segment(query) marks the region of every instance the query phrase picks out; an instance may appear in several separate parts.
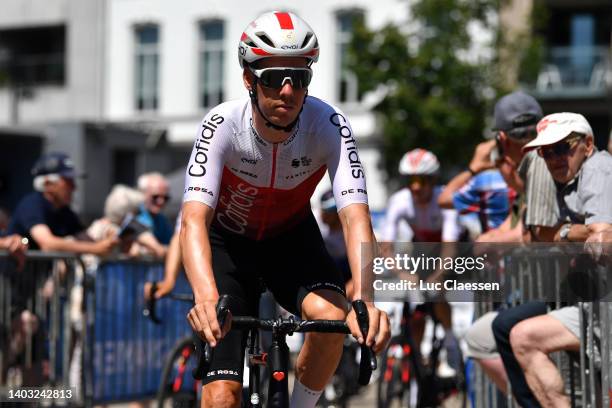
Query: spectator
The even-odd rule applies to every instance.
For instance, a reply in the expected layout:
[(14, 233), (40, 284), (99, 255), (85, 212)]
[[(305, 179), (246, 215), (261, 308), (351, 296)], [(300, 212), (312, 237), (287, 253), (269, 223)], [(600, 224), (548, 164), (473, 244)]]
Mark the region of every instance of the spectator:
[(496, 145), (496, 141), (487, 141), (478, 145), (468, 169), (455, 176), (446, 186), (438, 198), (438, 204), (443, 208), (455, 208), (462, 215), (475, 214), (479, 218), (480, 232), (483, 233), (500, 226), (506, 218), (517, 194), (513, 189), (508, 187), (499, 170), (494, 168), (495, 164), (491, 159), (491, 154)]
[[(522, 92), (515, 92), (501, 98), (495, 105), (495, 127), (497, 131), (495, 147), (491, 142), (480, 145), (471, 163), (476, 169), (489, 168), (491, 162), (489, 152), (496, 147), (500, 155), (495, 162), (505, 180), (519, 194), (503, 224), (481, 235), (477, 240), (476, 249), (482, 251), (486, 242), (519, 242), (526, 237), (525, 231), (532, 226), (534, 230), (534, 238), (542, 238), (542, 229), (552, 228), (557, 224), (559, 211), (555, 199), (555, 187), (543, 160), (533, 153), (523, 154), (522, 147), (535, 136), (536, 125), (542, 116), (542, 111), (537, 101), (532, 97)], [(499, 354), (491, 324), (498, 315), (497, 311), (486, 314), (476, 321), (469, 330), (465, 338), (468, 348), (467, 355), (474, 358), (502, 391), (506, 392), (507, 377), (503, 357)], [(514, 323), (528, 317), (545, 313), (547, 307), (542, 303), (531, 303), (516, 309), (504, 319), (499, 320), (511, 328)], [(530, 395), (529, 387), (512, 384), (513, 393), (526, 389)]]
[[(49, 153), (41, 157), (36, 163), (32, 171), (34, 178), (33, 184), (35, 191), (27, 195), (20, 201), (15, 210), (9, 228), (9, 234), (18, 234), (28, 239), (32, 249), (40, 249), (46, 251), (61, 251), (102, 255), (108, 253), (118, 242), (116, 237), (109, 237), (94, 243), (84, 232), (84, 228), (74, 211), (69, 207), (76, 186), (75, 182), (76, 174), (71, 160), (65, 153)], [(78, 239), (68, 239), (69, 235)]]
[(138, 188), (145, 196), (145, 201), (140, 207), (139, 213), (137, 217), (138, 222), (150, 229), (158, 242), (164, 246), (169, 244), (173, 234), (172, 226), (168, 219), (162, 212), (167, 203), (170, 199), (168, 182), (162, 174), (155, 172), (142, 174), (138, 180)]
[[(559, 224), (554, 235), (554, 241), (581, 242), (594, 235), (599, 239), (609, 239), (609, 235), (601, 233), (612, 230), (612, 186), (610, 181), (612, 176), (612, 157), (607, 151), (597, 152), (591, 127), (583, 116), (575, 113), (557, 113), (545, 117), (538, 124), (538, 137), (525, 146), (526, 150), (537, 148), (559, 188), (557, 196), (563, 222)], [(570, 401), (564, 390), (563, 379), (548, 354), (563, 350), (578, 351), (580, 346), (580, 311), (576, 305), (555, 310), (547, 314), (524, 320), (514, 326), (510, 333), (510, 343), (528, 384), (540, 404), (545, 407), (570, 407)]]
[(133, 218), (138, 212), (141, 206), (144, 202), (144, 194), (138, 190), (120, 184), (113, 187), (105, 202), (104, 211), (104, 217), (94, 221), (87, 231), (90, 236), (95, 240), (101, 240), (109, 236), (118, 236), (121, 240), (121, 252), (134, 256), (149, 254), (160, 257), (164, 256), (166, 251), (165, 247), (158, 242), (150, 231)]
[(25, 261), (25, 253), (28, 247), (28, 240), (16, 234), (15, 234), (4, 237), (0, 237), (0, 249), (8, 250), (9, 254), (14, 257), (17, 262), (19, 271), (23, 268)]
[(0, 237), (5, 235), (6, 232), (8, 228), (10, 222), (10, 218), (8, 213), (6, 209), (0, 207)]

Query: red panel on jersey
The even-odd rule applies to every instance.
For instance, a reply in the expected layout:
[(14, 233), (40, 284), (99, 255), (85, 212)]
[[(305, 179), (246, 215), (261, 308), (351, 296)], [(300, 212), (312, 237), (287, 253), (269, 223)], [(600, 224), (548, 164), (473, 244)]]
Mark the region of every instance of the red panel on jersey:
[(268, 238), (288, 229), (303, 220), (310, 210), (310, 199), (317, 185), (327, 170), (324, 165), (311, 176), (295, 187), (286, 190), (276, 188), (255, 186), (237, 176), (225, 167), (223, 171), (219, 200), (215, 210), (214, 221), (215, 225), (229, 231), (255, 239)]
[(290, 15), (287, 13), (275, 13), (276, 16), (279, 22), (281, 29), (294, 29), (294, 28)]

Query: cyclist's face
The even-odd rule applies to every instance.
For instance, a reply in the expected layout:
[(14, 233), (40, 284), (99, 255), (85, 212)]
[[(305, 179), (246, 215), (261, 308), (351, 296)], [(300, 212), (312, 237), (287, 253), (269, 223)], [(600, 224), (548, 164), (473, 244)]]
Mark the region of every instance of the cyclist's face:
[[(280, 126), (286, 126), (295, 120), (301, 111), (307, 88), (295, 88), (288, 80), (279, 88), (269, 88), (262, 85), (260, 81), (257, 81), (257, 95), (260, 109), (269, 120), (273, 123)], [(275, 67), (290, 67), (303, 68), (307, 67), (307, 60), (303, 58), (279, 57), (271, 57), (259, 61), (256, 68), (261, 69)], [(251, 89), (254, 83), (254, 74), (247, 69), (244, 69), (244, 81), (247, 89)]]
[(414, 200), (416, 204), (421, 205), (427, 205), (431, 200), (433, 196), (433, 190), (435, 182), (433, 177), (429, 176), (412, 176), (408, 178), (408, 187), (412, 194)]

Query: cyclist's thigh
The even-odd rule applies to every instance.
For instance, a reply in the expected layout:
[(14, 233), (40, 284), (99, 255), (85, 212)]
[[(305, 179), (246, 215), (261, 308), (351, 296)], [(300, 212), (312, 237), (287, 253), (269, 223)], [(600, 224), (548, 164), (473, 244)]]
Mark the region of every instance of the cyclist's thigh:
[(295, 227), (279, 236), (265, 241), (262, 253), (266, 253), (265, 263), (260, 266), (266, 285), (274, 295), (278, 303), (294, 314), (301, 316), (301, 305), (307, 294), (313, 291), (326, 289), (336, 292), (345, 298), (344, 279), (338, 267), (327, 251), (317, 224), (313, 216), (310, 215)]
[[(244, 239), (217, 231), (211, 227), (210, 237), (212, 256), (213, 271), (219, 295), (225, 294), (230, 296), (230, 309), (233, 315), (247, 315), (256, 316), (258, 308), (259, 286), (257, 277), (246, 268), (249, 264), (249, 254), (246, 249), (250, 245)], [(226, 380), (242, 382), (244, 353), (246, 342), (246, 332), (236, 331), (230, 331), (214, 350), (210, 367), (203, 380), (203, 385), (218, 380)]]

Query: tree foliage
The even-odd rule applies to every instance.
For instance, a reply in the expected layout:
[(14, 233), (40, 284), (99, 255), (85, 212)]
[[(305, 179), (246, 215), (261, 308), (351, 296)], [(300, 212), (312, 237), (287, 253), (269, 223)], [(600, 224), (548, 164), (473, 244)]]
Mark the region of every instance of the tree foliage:
[(409, 31), (406, 26), (389, 24), (377, 30), (371, 30), (361, 21), (357, 21), (348, 56), (348, 68), (357, 75), (361, 94), (385, 88), (387, 93), (374, 108), (381, 118), (383, 145), (383, 164), (390, 178), (397, 178), (397, 162), (406, 151), (419, 147), (427, 148), (436, 154), (445, 168), (455, 165), (464, 165), (471, 156), (474, 144), (482, 138), (487, 106), (484, 90), (489, 86), (487, 66), (462, 57), (471, 46), (472, 40), (466, 28), (471, 21), (479, 20), (486, 24), (486, 13), (494, 6), (495, 0), (426, 0), (415, 2), (411, 9), (411, 24), (416, 23), (415, 28)]

